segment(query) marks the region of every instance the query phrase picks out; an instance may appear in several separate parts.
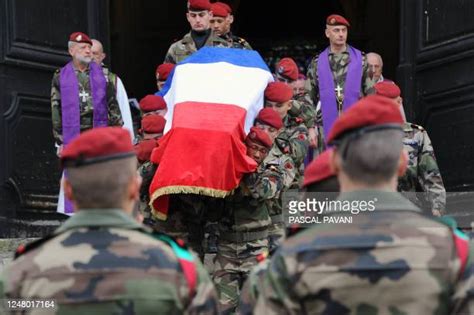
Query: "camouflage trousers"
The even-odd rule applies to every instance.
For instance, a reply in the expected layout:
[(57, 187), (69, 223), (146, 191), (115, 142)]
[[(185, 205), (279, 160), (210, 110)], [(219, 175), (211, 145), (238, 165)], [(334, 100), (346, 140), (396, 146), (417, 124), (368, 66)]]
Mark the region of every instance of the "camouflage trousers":
[(221, 199), (198, 195), (190, 194), (177, 194), (170, 196), (170, 201), (169, 206), (168, 217), (166, 221), (162, 221), (155, 218), (144, 221), (147, 225), (151, 226), (154, 230), (165, 233), (173, 237), (181, 239), (194, 251), (196, 252), (203, 262), (205, 250), (204, 248), (205, 234), (205, 226), (210, 220), (215, 221), (215, 215), (219, 210), (218, 203)]
[(213, 276), (213, 280), (217, 289), (221, 314), (233, 314), (238, 304), (241, 289), (251, 270), (255, 266), (268, 255), (268, 238), (263, 238), (255, 240), (239, 243), (219, 240), (218, 247), (218, 253), (216, 257), (215, 271)]
[(274, 220), (272, 215), (272, 223), (269, 228), (269, 238), (268, 236), (269, 244), (269, 253), (272, 254), (275, 252), (284, 240), (286, 235), (286, 228), (284, 222), (276, 222), (279, 220)]

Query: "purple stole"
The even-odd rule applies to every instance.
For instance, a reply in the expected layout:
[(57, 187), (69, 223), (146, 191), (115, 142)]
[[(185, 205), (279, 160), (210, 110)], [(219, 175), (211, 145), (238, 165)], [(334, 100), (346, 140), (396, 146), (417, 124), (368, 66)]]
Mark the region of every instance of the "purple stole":
[[(317, 70), (319, 86), (319, 93), (320, 97), (323, 122), (324, 136), (327, 137), (332, 126), (339, 114), (338, 111), (335, 90), (335, 82), (329, 62), (329, 46), (319, 56)], [(358, 50), (348, 45), (348, 50), (350, 58), (344, 86), (344, 92), (343, 111), (346, 111), (353, 104), (359, 100), (360, 92), (362, 82), (362, 53)]]
[[(66, 146), (80, 134), (80, 114), (79, 91), (79, 84), (71, 61), (61, 69), (59, 78), (61, 98), (62, 124), (63, 143), (64, 147)], [(89, 74), (93, 105), (93, 127), (100, 127), (108, 125), (108, 115), (106, 95), (106, 87), (107, 83), (101, 67), (92, 62), (89, 65)], [(64, 196), (65, 204), (65, 213), (73, 213), (73, 208), (71, 202)]]

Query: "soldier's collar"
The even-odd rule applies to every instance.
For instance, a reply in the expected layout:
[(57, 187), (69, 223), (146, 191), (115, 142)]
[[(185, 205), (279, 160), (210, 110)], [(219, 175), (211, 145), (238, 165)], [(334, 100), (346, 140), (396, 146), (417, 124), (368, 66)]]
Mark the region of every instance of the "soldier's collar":
[[(340, 53), (338, 54), (349, 54), (349, 46), (350, 45), (346, 44), (346, 49)], [(328, 54), (330, 55), (334, 55), (337, 53), (332, 52), (330, 48), (329, 47), (329, 51)]]
[(191, 31), (185, 35), (182, 40), (182, 43), (185, 44), (191, 43), (193, 40), (192, 41)]
[(77, 212), (55, 231), (55, 233), (61, 233), (67, 230), (85, 227), (112, 227), (128, 229), (139, 229), (143, 226), (140, 224), (129, 215), (120, 209), (85, 209)]

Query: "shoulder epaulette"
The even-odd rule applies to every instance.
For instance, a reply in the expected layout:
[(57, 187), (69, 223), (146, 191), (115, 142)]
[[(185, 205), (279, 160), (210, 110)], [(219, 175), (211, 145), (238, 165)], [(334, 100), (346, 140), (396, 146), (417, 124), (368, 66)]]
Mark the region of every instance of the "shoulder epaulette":
[(17, 248), (15, 252), (14, 259), (16, 259), (22, 255), (30, 251), (39, 247), (46, 242), (51, 239), (57, 236), (56, 234), (51, 234), (44, 237), (42, 238), (31, 242), (26, 244), (22, 244)]
[(193, 297), (196, 291), (198, 277), (196, 265), (194, 262), (194, 257), (188, 249), (184, 241), (183, 240), (174, 238), (166, 234), (154, 231), (153, 230), (152, 236), (157, 239), (162, 241), (170, 246), (177, 257), (186, 279), (188, 283), (189, 289), (189, 296)]
[(444, 216), (439, 218), (435, 220), (449, 227), (451, 231), (454, 243), (456, 250), (456, 254), (460, 262), (460, 270), (458, 276), (461, 276), (465, 269), (469, 260), (469, 254), (470, 248), (468, 235), (467, 235), (458, 228), (455, 219), (449, 216)]

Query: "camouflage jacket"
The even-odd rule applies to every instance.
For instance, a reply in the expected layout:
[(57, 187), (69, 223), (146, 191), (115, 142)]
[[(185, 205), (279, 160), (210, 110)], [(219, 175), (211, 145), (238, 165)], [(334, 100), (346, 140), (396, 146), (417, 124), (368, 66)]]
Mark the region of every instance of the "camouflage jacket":
[[(349, 53), (347, 50), (338, 55), (329, 51), (329, 62), (332, 72), (335, 86), (339, 85), (344, 90), (347, 72), (350, 61)], [(313, 104), (317, 104), (319, 101), (319, 85), (317, 69), (319, 55), (316, 55), (311, 61), (308, 67), (307, 74), (306, 89), (309, 93), (311, 101), (313, 99)], [(369, 92), (374, 84), (373, 80), (369, 76), (369, 69), (365, 53), (362, 52), (362, 60), (363, 64), (360, 97), (370, 94)]]
[[(354, 214), (352, 224), (318, 224), (288, 239), (267, 264), (259, 267), (251, 274), (241, 296), (240, 313), (245, 314), (392, 314), (451, 314), (453, 307), (465, 308), (472, 292), (473, 260), (459, 259), (453, 234), (460, 236), (469, 252), (466, 236), (446, 224), (424, 217), (419, 209), (397, 193), (367, 191), (341, 194), (340, 201), (350, 203), (362, 200), (375, 200), (375, 211)], [(453, 314), (471, 314), (462, 312)], [(461, 262), (467, 263), (464, 268)]]
[(222, 230), (230, 232), (245, 232), (257, 230), (261, 230), (269, 226), (271, 222), (269, 215), (269, 209), (268, 202), (278, 198), (283, 187), (283, 171), (277, 163), (270, 162), (259, 167), (255, 173), (246, 174), (233, 195), (226, 197), (224, 201), (224, 210), (219, 227)]
[[(180, 40), (172, 44), (169, 49), (165, 57), (164, 62), (176, 64), (182, 61), (186, 58), (192, 54), (197, 51), (195, 43), (191, 35), (191, 32), (189, 32)], [(225, 47), (229, 47), (229, 43), (215, 34), (211, 33), (208, 38), (204, 45), (205, 46)]]
[[(75, 70), (78, 81), (80, 94), (81, 93), (85, 92), (85, 96), (78, 95), (80, 107), (80, 126), (81, 132), (93, 128), (93, 107), (89, 76), (89, 68), (86, 71), (82, 72)], [(53, 131), (55, 142), (59, 145), (63, 143), (62, 130), (62, 112), (61, 103), (60, 80), (60, 68), (53, 75), (51, 91), (51, 104)], [(106, 68), (102, 68), (106, 78), (107, 86), (106, 94), (108, 113), (109, 126), (119, 126), (123, 125), (121, 114), (118, 102), (116, 98), (116, 76)]]
[(404, 176), (399, 179), (398, 190), (404, 192), (422, 192), (426, 193), (425, 201), (428, 202), (428, 206), (433, 210), (437, 210), (443, 213), (445, 209), (446, 199), (446, 193), (443, 182), (436, 160), (431, 141), (425, 129), (418, 125), (410, 123), (405, 123), (403, 127), (405, 134), (404, 141), (404, 146), (408, 153), (409, 157), (408, 167)]
[[(59, 228), (52, 237), (22, 254), (7, 267), (0, 282), (0, 299), (55, 299), (56, 310), (47, 314), (152, 314), (158, 310), (164, 314), (184, 313), (189, 314), (217, 314), (217, 297), (212, 283), (203, 267), (197, 259), (193, 258), (197, 274), (195, 292), (190, 294), (188, 279), (184, 274), (175, 252), (170, 245), (157, 238), (130, 216), (121, 210), (111, 209), (89, 210), (79, 211)], [(190, 255), (185, 248), (180, 248)]]
[(299, 177), (298, 169), (296, 167), (291, 155), (289, 155), (290, 149), (290, 145), (288, 141), (281, 139), (277, 138), (272, 148), (267, 156), (261, 165), (265, 165), (269, 163), (274, 164), (278, 164), (280, 168), (283, 172), (282, 177), (283, 183), (283, 187), (278, 197), (267, 201), (267, 205), (269, 209), (270, 216), (280, 215), (282, 212), (282, 204), (281, 193), (291, 188), (295, 184), (295, 180)]
[(149, 187), (150, 187), (152, 181), (158, 165), (152, 163), (151, 161), (146, 161), (140, 165), (138, 169), (139, 174), (142, 178), (142, 183), (140, 189), (140, 210), (143, 215), (145, 219), (152, 219), (151, 209), (149, 205), (150, 199)]
[(231, 33), (233, 32), (230, 32), (226, 34), (221, 36), (220, 37), (225, 40), (229, 43), (229, 47), (232, 48), (244, 49), (253, 50), (249, 43), (244, 39), (233, 34)]
[(277, 164), (283, 172), (283, 190), (289, 189), (294, 181), (298, 171), (292, 158), (290, 154), (290, 146), (289, 142), (283, 139), (277, 138), (267, 156), (262, 163), (262, 167), (265, 167), (267, 165), (273, 165)]
[[(293, 160), (295, 165), (298, 170), (295, 177), (294, 183), (299, 183), (303, 175), (303, 174), (300, 170), (308, 151), (309, 146), (308, 133), (308, 129), (303, 122), (303, 119), (299, 117), (294, 118), (288, 115), (284, 118), (284, 128), (275, 141), (282, 143), (286, 141), (290, 144), (289, 153)], [(295, 186), (299, 186), (298, 184)]]
[(292, 106), (289, 112), (290, 117), (294, 118), (301, 117), (304, 121), (305, 126), (309, 129), (310, 128), (314, 128), (316, 124), (316, 110), (310, 97), (308, 93), (303, 94), (295, 96), (293, 99)]

